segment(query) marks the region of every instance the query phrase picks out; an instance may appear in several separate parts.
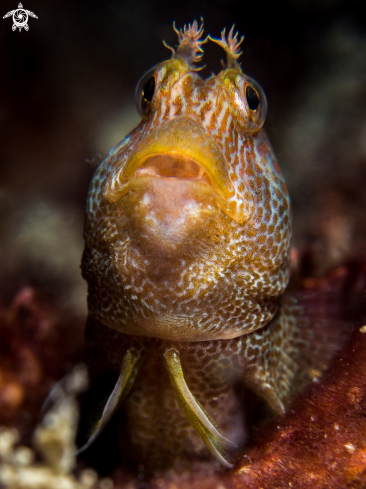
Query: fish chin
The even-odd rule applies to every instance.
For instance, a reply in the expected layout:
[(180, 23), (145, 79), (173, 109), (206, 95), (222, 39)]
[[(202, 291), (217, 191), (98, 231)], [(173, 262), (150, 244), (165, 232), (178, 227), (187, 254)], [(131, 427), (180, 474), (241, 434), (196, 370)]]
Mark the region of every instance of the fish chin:
[(147, 173), (132, 177), (129, 183), (129, 190), (122, 200), (124, 209), (132, 209), (131, 218), (136, 231), (140, 230), (141, 234), (147, 236), (160, 248), (171, 248), (183, 243), (199, 228), (206, 227), (210, 218), (214, 217), (219, 211), (216, 195), (211, 186), (202, 180), (173, 178), (151, 175)]

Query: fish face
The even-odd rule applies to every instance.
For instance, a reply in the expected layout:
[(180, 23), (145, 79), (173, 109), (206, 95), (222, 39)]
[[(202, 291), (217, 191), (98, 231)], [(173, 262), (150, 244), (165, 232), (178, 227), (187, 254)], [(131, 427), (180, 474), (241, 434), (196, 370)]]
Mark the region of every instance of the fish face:
[[(254, 135), (264, 123), (267, 107), (266, 98), (261, 88), (255, 81), (233, 69), (226, 70), (204, 81), (184, 63), (176, 59), (161, 64), (143, 76), (136, 89), (136, 100), (139, 111), (143, 118), (143, 124), (138, 141), (131, 141), (118, 156), (121, 162), (130, 148), (134, 149), (121, 166), (110, 174), (105, 196), (112, 202), (119, 200), (124, 193), (128, 192), (133, 179), (142, 175), (154, 178), (178, 179), (187, 181), (204, 183), (212, 188), (219, 206), (229, 217), (239, 223), (247, 221), (253, 213), (255, 201), (241, 170), (235, 167), (229, 175), (230, 169), (238, 159), (238, 153), (247, 140), (252, 140)], [(155, 228), (153, 235), (159, 238), (159, 234)], [(246, 165), (241, 161), (242, 171)], [(170, 182), (165, 181), (167, 189)], [(211, 208), (211, 201), (207, 207)]]
[(233, 338), (260, 328), (269, 322), (276, 312), (278, 299), (288, 283), (291, 223), (288, 193), (271, 146), (262, 128), (268, 106), (263, 91), (255, 81), (242, 73), (233, 49), (221, 43), (228, 54), (227, 68), (205, 80), (198, 75), (193, 64), (203, 43), (196, 40), (196, 47), (186, 47), (183, 41), (171, 60), (159, 64), (143, 76), (136, 89), (136, 101), (142, 120), (138, 127), (112, 150), (96, 171), (89, 193), (84, 237), (86, 244), (83, 259), (83, 274), (89, 285), (89, 314), (103, 324), (123, 333), (181, 341), (195, 341)]

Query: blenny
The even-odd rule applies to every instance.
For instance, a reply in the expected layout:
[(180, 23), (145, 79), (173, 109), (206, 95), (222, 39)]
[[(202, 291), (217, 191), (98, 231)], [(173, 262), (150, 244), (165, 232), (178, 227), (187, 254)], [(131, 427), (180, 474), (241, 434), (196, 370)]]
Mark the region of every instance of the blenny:
[[(284, 296), (290, 273), (291, 212), (288, 192), (274, 153), (263, 128), (267, 110), (266, 96), (258, 83), (243, 73), (238, 62), (241, 40), (232, 28), (226, 37), (224, 29), (220, 40), (209, 37), (202, 41), (203, 27), (194, 22), (177, 32), (179, 43), (170, 60), (160, 63), (143, 76), (136, 89), (136, 102), (142, 119), (139, 125), (111, 151), (95, 172), (89, 192), (84, 232), (85, 246), (81, 270), (88, 284), (88, 316), (86, 338), (92, 385), (102, 385), (105, 372), (116, 371), (116, 381), (92, 413), (84, 449), (92, 443), (115, 413), (128, 420), (121, 428), (121, 443), (138, 463), (157, 470), (203, 461), (217, 460), (226, 467), (232, 466), (237, 448), (243, 446), (247, 438), (242, 392), (251, 391), (265, 401), (274, 413), (283, 414), (292, 395), (308, 382), (317, 378), (324, 366), (313, 330), (308, 327), (295, 301)], [(226, 65), (221, 72), (204, 80), (198, 75), (196, 66), (203, 54), (203, 44), (208, 41), (217, 43), (226, 52)]]

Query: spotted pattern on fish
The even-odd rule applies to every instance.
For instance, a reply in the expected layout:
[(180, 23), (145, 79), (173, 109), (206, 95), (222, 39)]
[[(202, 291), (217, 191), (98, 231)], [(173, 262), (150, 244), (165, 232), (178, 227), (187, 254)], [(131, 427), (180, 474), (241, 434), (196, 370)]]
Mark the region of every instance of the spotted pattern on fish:
[(242, 447), (246, 439), (243, 410), (234, 388), (238, 381), (264, 399), (276, 414), (283, 413), (291, 395), (309, 381), (318, 377), (325, 364), (315, 345), (318, 340), (304, 322), (298, 307), (283, 295), (289, 279), (290, 262), (291, 214), (288, 192), (272, 148), (262, 127), (266, 113), (266, 97), (257, 83), (242, 72), (238, 62), (240, 40), (231, 30), (226, 39), (224, 31), (220, 40), (214, 39), (227, 53), (227, 68), (205, 80), (196, 73), (194, 64), (202, 55), (202, 28), (195, 22), (178, 32), (179, 45), (171, 60), (159, 64), (145, 75), (135, 91), (143, 121), (125, 139), (111, 150), (94, 175), (89, 192), (84, 232), (85, 244), (82, 265), (83, 276), (88, 281), (88, 307), (87, 346), (92, 377), (98, 377), (104, 368), (119, 371), (119, 380), (89, 437), (89, 444), (118, 408), (127, 412), (130, 447), (136, 461), (155, 470), (181, 466), (196, 460), (212, 460), (212, 455), (228, 468), (234, 451), (232, 443)]
[[(91, 306), (99, 311), (89, 311), (102, 321), (115, 328), (120, 324), (134, 321), (133, 314), (136, 306), (138, 315), (144, 317), (163, 313), (168, 302), (179, 315), (194, 316), (197, 296), (203, 295), (207, 315), (197, 319), (194, 328), (221, 336), (223, 331), (227, 331), (228, 321), (240, 333), (253, 330), (265, 324), (276, 311), (276, 303), (271, 299), (282, 294), (289, 279), (288, 253), (291, 233), (289, 200), (282, 176), (274, 164), (276, 160), (263, 130), (257, 133), (255, 138), (243, 135), (238, 137), (230, 107), (224, 100), (226, 96), (216, 78), (204, 92), (205, 100), (200, 94), (203, 90), (203, 80), (193, 73), (185, 74), (176, 81), (176, 73), (168, 63), (158, 70), (157, 85), (169, 86), (163, 90), (164, 96), (158, 97), (153, 115), (130, 136), (128, 144), (114, 150), (101, 166), (94, 177), (89, 199), (89, 210), (85, 235), (87, 241), (94, 238), (96, 229), (112, 248), (119, 264), (121, 259), (126, 263), (126, 270), (120, 270), (118, 276), (114, 273), (114, 293), (106, 294), (111, 285), (106, 267), (113, 269), (113, 263), (100, 258), (97, 254), (95, 259), (89, 259), (89, 268), (95, 265), (92, 278), (101, 277), (96, 291), (89, 289), (89, 293), (101, 293), (106, 297), (105, 301), (93, 300)], [(121, 234), (117, 203), (105, 202), (103, 196), (109, 188), (119, 188), (123, 168), (138, 142), (168, 121), (177, 121), (171, 100), (179, 96), (184, 102), (181, 108), (181, 116), (198, 122), (222, 150), (230, 167), (229, 173), (236, 193), (224, 205), (233, 205), (251, 217), (243, 223), (229, 220), (224, 214), (225, 226), (233, 229), (230, 234), (217, 230), (225, 243), (217, 253), (203, 255), (201, 260), (192, 260), (192, 256), (182, 259), (175, 265), (174, 278), (180, 288), (172, 290), (171, 281), (159, 282), (159, 292), (149, 305), (135, 303), (135, 295), (146, 297), (153, 283), (148, 280), (151, 263), (146, 254), (142, 262), (140, 252), (130, 246), (130, 257), (136, 256), (131, 263), (126, 260), (125, 250), (130, 232)], [(200, 112), (207, 102), (211, 102), (212, 109), (207, 110), (205, 120), (210, 121), (208, 126), (201, 122)], [(209, 246), (195, 233), (192, 237), (200, 248)], [(240, 301), (240, 314), (232, 315), (233, 304)], [(119, 289), (125, 292), (125, 301), (121, 303)], [(208, 294), (207, 283), (216, 284)], [(129, 315), (126, 305), (127, 300), (131, 306)], [(135, 209), (126, 209), (126, 214), (133, 213)], [(140, 285), (136, 290), (134, 283), (137, 279)], [(248, 294), (252, 299), (252, 304), (246, 301)], [(133, 283), (126, 283), (127, 274)], [(137, 263), (134, 273), (130, 269)], [(167, 81), (169, 74), (174, 80)], [(135, 292), (129, 297), (128, 290)], [(216, 309), (218, 301), (222, 308)], [(168, 118), (166, 107), (170, 108)], [(263, 146), (270, 148), (263, 152)], [(269, 302), (266, 295), (272, 297)]]

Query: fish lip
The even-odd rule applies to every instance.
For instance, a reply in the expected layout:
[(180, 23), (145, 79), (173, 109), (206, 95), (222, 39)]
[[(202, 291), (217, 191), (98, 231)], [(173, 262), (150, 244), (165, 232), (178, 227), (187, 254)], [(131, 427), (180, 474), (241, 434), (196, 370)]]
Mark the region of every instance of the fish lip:
[(181, 177), (172, 175), (168, 176), (153, 174), (151, 167), (146, 171), (141, 171), (149, 160), (169, 158), (173, 160), (185, 160), (188, 165), (197, 165), (197, 177), (200, 171), (198, 168), (202, 168), (201, 174), (202, 178), (189, 177), (183, 179), (208, 184), (220, 199), (227, 200), (236, 193), (229, 175), (226, 161), (220, 149), (216, 143), (197, 122), (187, 118), (178, 118), (170, 121), (155, 130), (145, 137), (120, 170), (117, 179), (113, 177), (114, 185), (109, 187), (105, 193), (106, 198), (112, 202), (117, 201), (128, 189), (128, 185), (132, 178), (138, 178), (143, 175), (148, 175), (153, 178), (174, 178), (178, 179)]

